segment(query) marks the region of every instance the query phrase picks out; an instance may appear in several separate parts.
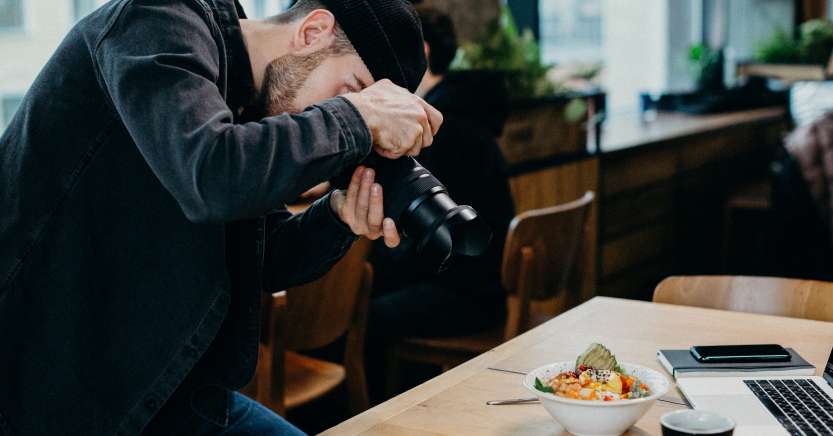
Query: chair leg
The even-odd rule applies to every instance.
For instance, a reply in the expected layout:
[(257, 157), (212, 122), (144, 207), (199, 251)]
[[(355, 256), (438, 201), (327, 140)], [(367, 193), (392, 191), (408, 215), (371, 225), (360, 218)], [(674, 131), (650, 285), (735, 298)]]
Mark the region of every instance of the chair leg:
[(347, 333), (345, 349), (346, 387), (348, 396), (349, 410), (353, 415), (360, 413), (369, 408), (369, 397), (366, 377), (364, 356), (365, 350), (366, 327), (370, 294), (372, 289), (373, 270), (369, 263), (365, 262), (361, 286), (357, 298), (353, 319)]
[(363, 345), (365, 332), (364, 328), (355, 328), (348, 331), (344, 362), (346, 370), (346, 378), (345, 383), (348, 396), (348, 402), (350, 413), (354, 415), (360, 413), (369, 408), (369, 397), (366, 378), (364, 359), (363, 355), (364, 351)]
[(270, 339), (264, 348), (267, 361), (263, 371), (270, 377), (263, 377), (258, 385), (258, 401), (282, 416), (286, 416), (285, 394), (286, 360), (286, 338), (285, 340), (287, 309), (287, 299), (285, 291), (270, 296), (268, 303), (272, 309), (268, 328)]
[(504, 337), (505, 340), (509, 340), (529, 329), (530, 311), (531, 291), (528, 280), (534, 260), (534, 251), (529, 247), (523, 247), (521, 250), (521, 263), (516, 285), (517, 301), (508, 301), (510, 304), (510, 312), (508, 316)]
[(350, 367), (348, 370), (348, 375), (345, 381), (348, 397), (349, 408), (352, 415), (358, 414), (368, 409), (370, 405), (365, 372), (362, 361), (354, 363), (346, 363)]
[(391, 398), (400, 392), (401, 386), (400, 360), (395, 350), (387, 350), (385, 354), (385, 398)]

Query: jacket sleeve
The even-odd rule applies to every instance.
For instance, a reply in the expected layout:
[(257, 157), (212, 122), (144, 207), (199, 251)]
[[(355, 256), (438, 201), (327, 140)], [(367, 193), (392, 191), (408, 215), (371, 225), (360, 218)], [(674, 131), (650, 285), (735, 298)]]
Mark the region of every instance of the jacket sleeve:
[(287, 209), (278, 210), (267, 216), (266, 227), (266, 240), (264, 266), (264, 291), (275, 292), (294, 286), (312, 281), (324, 275), (348, 250), (357, 237), (353, 233), (335, 214), (330, 205), (331, 193), (313, 203), (305, 212), (293, 216)]
[(370, 150), (370, 134), (356, 109), (344, 98), (327, 100), (296, 115), (284, 114), (245, 124), (234, 124), (232, 114), (218, 85), (220, 71), (227, 68), (218, 46), (223, 40), (213, 38), (212, 25), (191, 2), (183, 1), (127, 2), (117, 19), (104, 33), (96, 47), (95, 54), (100, 80), (121, 120), (154, 174), (177, 201), (187, 218), (196, 222), (223, 222), (262, 215), (295, 197), (306, 189), (339, 173), (346, 167), (360, 161)]

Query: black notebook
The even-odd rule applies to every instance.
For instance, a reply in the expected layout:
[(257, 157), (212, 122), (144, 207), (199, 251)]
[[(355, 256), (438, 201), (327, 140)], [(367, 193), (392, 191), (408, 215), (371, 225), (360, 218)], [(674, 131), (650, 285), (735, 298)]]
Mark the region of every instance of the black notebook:
[(689, 350), (658, 350), (657, 358), (666, 370), (677, 379), (683, 377), (733, 377), (756, 376), (811, 376), (815, 374), (815, 367), (802, 358), (794, 349), (786, 348), (791, 356), (790, 361), (784, 362), (721, 363), (700, 363), (692, 356)]

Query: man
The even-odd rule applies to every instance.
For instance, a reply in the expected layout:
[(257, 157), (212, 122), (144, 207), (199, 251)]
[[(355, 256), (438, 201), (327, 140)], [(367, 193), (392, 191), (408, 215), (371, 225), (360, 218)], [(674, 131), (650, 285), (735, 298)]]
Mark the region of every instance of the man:
[[(500, 285), (500, 268), (506, 233), (514, 212), (503, 156), (495, 139), (502, 129), (506, 110), (505, 97), (499, 78), (482, 72), (461, 72), (449, 73), (448, 69), (458, 49), (451, 18), (435, 9), (421, 6), (417, 8), (422, 23), (428, 67), (417, 92), (425, 96), (425, 100), (443, 112), (444, 118), (443, 128), (435, 138), (433, 146), (420, 155), (419, 161), (446, 185), (451, 196), (459, 203), (471, 205), (493, 230), (493, 238), (487, 251), (480, 257), (461, 257), (454, 259), (448, 269), (440, 273), (420, 266), (418, 260), (411, 258), (405, 244), (393, 249), (379, 245), (373, 258), (375, 270), (375, 293), (370, 308), (368, 328), (369, 340), (369, 365), (379, 365), (383, 358), (379, 352), (387, 342), (410, 336), (435, 337), (470, 334), (497, 326), (505, 319), (505, 294)], [(385, 374), (384, 370), (374, 369), (369, 374)], [(373, 391), (378, 395), (379, 384), (375, 384)]]
[(424, 70), (421, 31), (412, 7), (400, 0), (302, 0), (286, 14), (261, 21), (249, 21), (235, 0), (113, 0), (75, 25), (39, 75), (0, 142), (0, 434), (139, 434), (290, 434), (298, 432), (278, 417), (235, 391), (250, 380), (257, 358), (260, 291), (271, 292), (321, 276), (346, 250), (357, 235), (380, 238), (393, 247), (399, 241), (393, 221), (383, 218), (381, 187), (373, 183), (373, 172), (359, 167), (348, 189), (324, 197), (303, 214), (292, 218), (282, 204), (314, 185), (358, 164), (372, 149), (389, 158), (415, 154), (431, 143), (442, 116), (413, 93)]

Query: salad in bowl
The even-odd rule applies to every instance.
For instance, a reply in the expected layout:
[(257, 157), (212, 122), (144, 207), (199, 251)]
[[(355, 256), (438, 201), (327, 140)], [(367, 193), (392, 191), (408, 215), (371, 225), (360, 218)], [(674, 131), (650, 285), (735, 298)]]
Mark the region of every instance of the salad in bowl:
[(612, 401), (642, 398), (650, 396), (650, 390), (648, 386), (635, 376), (626, 374), (616, 361), (615, 357), (605, 346), (598, 344), (593, 344), (578, 358), (574, 369), (567, 370), (543, 381), (536, 377), (534, 387), (540, 391), (571, 399), (591, 401), (595, 400), (604, 401)]
[(527, 375), (524, 383), (527, 388), (534, 392), (548, 412), (567, 430), (578, 435), (616, 435), (624, 433), (631, 426), (652, 406), (656, 399), (665, 394), (670, 387), (669, 381), (659, 372), (643, 366), (618, 362), (613, 354), (602, 344), (592, 344), (574, 361), (558, 362), (535, 369)]

